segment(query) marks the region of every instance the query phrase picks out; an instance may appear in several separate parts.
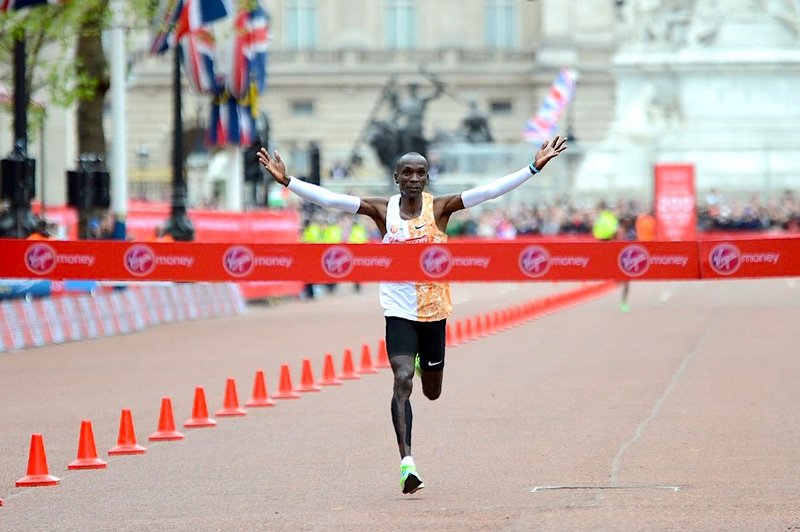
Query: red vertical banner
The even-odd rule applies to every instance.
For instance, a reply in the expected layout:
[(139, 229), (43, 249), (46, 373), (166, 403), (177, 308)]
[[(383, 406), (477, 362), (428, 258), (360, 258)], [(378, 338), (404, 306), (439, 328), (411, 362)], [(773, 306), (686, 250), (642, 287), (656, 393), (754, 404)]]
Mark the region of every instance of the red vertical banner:
[(656, 164), (654, 169), (655, 185), (655, 214), (657, 221), (656, 239), (663, 241), (679, 241), (694, 240), (696, 236), (696, 202), (694, 166), (689, 164)]

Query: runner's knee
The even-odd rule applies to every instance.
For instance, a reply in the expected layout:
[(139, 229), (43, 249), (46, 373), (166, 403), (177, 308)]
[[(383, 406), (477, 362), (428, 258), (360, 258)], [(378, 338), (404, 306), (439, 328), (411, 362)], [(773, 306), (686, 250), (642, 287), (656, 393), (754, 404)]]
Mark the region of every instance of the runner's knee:
[(413, 366), (409, 368), (403, 367), (395, 368), (394, 375), (394, 387), (395, 395), (402, 394), (409, 395), (412, 389), (414, 370)]
[(429, 400), (433, 401), (439, 398), (441, 394), (441, 386), (433, 386), (426, 388), (423, 384), (423, 393)]

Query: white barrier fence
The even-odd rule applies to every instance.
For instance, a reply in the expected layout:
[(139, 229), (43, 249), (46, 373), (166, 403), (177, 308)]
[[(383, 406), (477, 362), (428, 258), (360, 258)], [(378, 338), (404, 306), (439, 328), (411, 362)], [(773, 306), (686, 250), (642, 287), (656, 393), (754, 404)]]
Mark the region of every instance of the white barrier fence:
[(57, 298), (47, 298), (30, 301), (25, 300), (7, 301), (0, 303), (0, 352), (80, 340), (131, 333), (148, 327), (165, 323), (244, 314), (246, 305), (237, 285), (233, 283), (183, 283), (142, 286), (131, 286), (124, 290), (97, 295), (62, 296)]

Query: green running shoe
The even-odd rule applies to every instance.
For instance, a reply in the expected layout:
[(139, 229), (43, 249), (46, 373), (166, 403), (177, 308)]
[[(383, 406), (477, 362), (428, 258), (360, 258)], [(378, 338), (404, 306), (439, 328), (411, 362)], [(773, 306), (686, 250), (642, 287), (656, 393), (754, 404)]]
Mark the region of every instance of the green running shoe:
[(621, 302), (620, 304), (620, 308), (623, 313), (628, 313), (631, 311), (627, 302)]
[(418, 353), (415, 358), (415, 373), (417, 377), (421, 377), (421, 371), (420, 358)]
[(421, 489), (424, 488), (424, 484), (421, 479), (414, 464), (401, 464), (401, 475), (400, 482), (402, 490), (404, 494), (412, 494)]

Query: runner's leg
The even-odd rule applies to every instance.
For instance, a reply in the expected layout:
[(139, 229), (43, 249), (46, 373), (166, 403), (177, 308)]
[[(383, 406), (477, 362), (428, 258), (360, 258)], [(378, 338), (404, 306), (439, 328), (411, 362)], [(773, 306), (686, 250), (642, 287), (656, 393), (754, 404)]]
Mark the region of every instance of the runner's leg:
[(394, 377), (393, 390), (391, 402), (391, 413), (401, 458), (411, 455), (411, 436), (413, 416), (410, 400), (413, 385), (414, 367), (414, 361), (418, 346), (417, 335), (411, 321), (400, 318), (386, 317), (386, 342), (387, 350)]
[(445, 365), (446, 319), (436, 322), (416, 323), (419, 339), (419, 345), (422, 387), (424, 396), (430, 400), (436, 400), (441, 395), (444, 365)]

